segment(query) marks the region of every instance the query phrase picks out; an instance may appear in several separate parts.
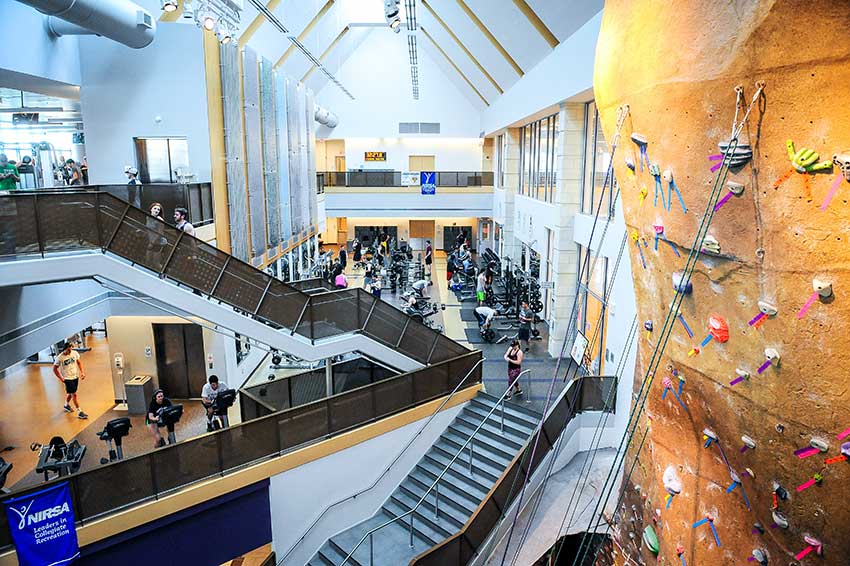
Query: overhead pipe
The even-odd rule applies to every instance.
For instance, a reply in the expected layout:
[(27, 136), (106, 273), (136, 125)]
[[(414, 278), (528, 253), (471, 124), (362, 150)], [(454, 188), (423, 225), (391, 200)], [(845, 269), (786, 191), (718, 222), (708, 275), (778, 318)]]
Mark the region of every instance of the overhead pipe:
[(22, 3), (32, 7), (48, 16), (47, 28), (54, 35), (76, 35), (89, 33), (105, 37), (132, 48), (139, 49), (147, 46), (153, 41), (156, 29), (156, 20), (149, 11), (129, 0), (17, 0)]

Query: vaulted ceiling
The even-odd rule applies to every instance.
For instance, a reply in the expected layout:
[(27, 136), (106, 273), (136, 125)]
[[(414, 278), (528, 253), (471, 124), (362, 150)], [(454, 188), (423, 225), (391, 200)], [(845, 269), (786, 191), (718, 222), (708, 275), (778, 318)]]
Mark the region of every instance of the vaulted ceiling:
[[(408, 31), (408, 26), (402, 24), (396, 47), (406, 53), (410, 50), (406, 35), (415, 35), (417, 48), (438, 64), (443, 72), (476, 108), (482, 109), (489, 105), (559, 44), (602, 9), (603, 0), (401, 0), (401, 21), (407, 22), (408, 7), (412, 5), (417, 25), (415, 30)], [(371, 33), (392, 34), (384, 19), (384, 0), (259, 0), (290, 33), (283, 33), (252, 5), (251, 0), (245, 0), (238, 37), (240, 45), (248, 45), (272, 62), (288, 76), (302, 80), (316, 93), (325, 88), (337, 88), (292, 42), (288, 36), (296, 38), (333, 75), (337, 75), (352, 53), (364, 44), (364, 39)], [(343, 84), (354, 97), (369, 84), (369, 76), (365, 72), (359, 84)], [(375, 65), (381, 64), (381, 53), (374, 53)]]

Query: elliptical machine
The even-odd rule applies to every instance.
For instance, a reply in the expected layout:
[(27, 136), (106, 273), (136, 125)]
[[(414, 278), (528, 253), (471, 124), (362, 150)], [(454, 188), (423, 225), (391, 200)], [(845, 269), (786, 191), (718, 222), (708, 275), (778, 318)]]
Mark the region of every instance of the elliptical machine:
[[(157, 427), (167, 427), (168, 433), (168, 444), (176, 444), (175, 426), (182, 416), (183, 412), (183, 405), (171, 405), (160, 408), (157, 414)], [(165, 439), (160, 439), (159, 447), (165, 446)]]
[(237, 392), (232, 389), (220, 391), (213, 400), (211, 406), (212, 413), (211, 422), (213, 430), (218, 430), (229, 427), (228, 409), (235, 403)]
[(118, 460), (123, 460), (123, 454), (122, 439), (129, 434), (129, 429), (133, 427), (129, 417), (120, 417), (122, 418), (113, 419), (107, 422), (103, 430), (97, 434), (98, 438), (107, 442), (108, 448), (108, 458), (101, 458), (99, 463), (106, 464)]

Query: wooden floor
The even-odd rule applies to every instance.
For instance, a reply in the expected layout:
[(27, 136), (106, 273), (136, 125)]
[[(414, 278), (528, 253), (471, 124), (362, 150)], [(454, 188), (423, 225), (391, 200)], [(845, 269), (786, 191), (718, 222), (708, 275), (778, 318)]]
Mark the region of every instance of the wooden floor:
[(81, 353), (81, 361), (86, 373), (86, 379), (79, 382), (78, 398), (82, 408), (89, 416), (89, 420), (80, 420), (75, 413), (66, 413), (63, 409), (65, 394), (64, 386), (53, 374), (51, 364), (31, 364), (8, 375), (0, 381), (0, 450), (15, 448), (0, 453), (0, 457), (14, 465), (7, 481), (7, 487), (15, 483), (33, 470), (38, 459), (38, 453), (30, 451), (29, 447), (32, 442), (46, 443), (54, 436), (62, 436), (67, 441), (74, 437), (115, 405), (107, 340), (102, 337), (89, 337), (90, 351)]

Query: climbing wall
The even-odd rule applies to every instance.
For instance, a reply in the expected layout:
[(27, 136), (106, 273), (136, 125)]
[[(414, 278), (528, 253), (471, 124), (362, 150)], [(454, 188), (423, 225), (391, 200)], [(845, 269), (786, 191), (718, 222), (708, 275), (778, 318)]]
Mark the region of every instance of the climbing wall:
[[(632, 470), (620, 508), (614, 548), (615, 563), (710, 564), (850, 564), (850, 507), (847, 503), (850, 462), (840, 456), (850, 437), (850, 193), (850, 152), (850, 2), (843, 0), (607, 0), (597, 50), (594, 91), (608, 141), (615, 138), (618, 107), (629, 105), (614, 163), (630, 234), (630, 248), (642, 335), (635, 391), (640, 389), (675, 292), (676, 277), (694, 246), (701, 250), (691, 282), (648, 392), (645, 407), (624, 470)], [(736, 85), (743, 85), (739, 121), (755, 94), (757, 80), (765, 83), (730, 158), (732, 166), (715, 207), (708, 197), (722, 159), (719, 142), (729, 141), (736, 112)], [(715, 210), (704, 242), (694, 243), (707, 207)]]

